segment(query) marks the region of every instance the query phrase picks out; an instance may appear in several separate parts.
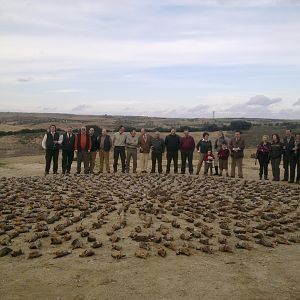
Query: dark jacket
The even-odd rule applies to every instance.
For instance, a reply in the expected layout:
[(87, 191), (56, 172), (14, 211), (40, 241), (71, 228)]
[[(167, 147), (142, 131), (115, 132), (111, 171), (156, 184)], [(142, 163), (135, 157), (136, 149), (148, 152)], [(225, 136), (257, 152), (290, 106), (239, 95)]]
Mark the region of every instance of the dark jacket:
[(74, 151), (75, 143), (75, 134), (72, 133), (71, 137), (69, 139), (69, 136), (67, 132), (63, 134), (63, 138), (61, 146), (62, 149), (68, 151)]
[(46, 149), (49, 150), (58, 150), (59, 148), (59, 144), (55, 144), (54, 141), (59, 141), (59, 135), (56, 131), (54, 134), (54, 137), (49, 131), (47, 134), (46, 145)]
[(198, 143), (196, 147), (198, 152), (200, 149), (200, 153), (205, 154), (209, 151), (207, 150), (212, 150), (212, 144), (210, 140), (201, 139)]
[(97, 138), (95, 134), (91, 135), (91, 146), (90, 151), (93, 152), (97, 151), (98, 149), (98, 145)]
[(184, 152), (187, 151), (194, 151), (195, 147), (195, 142), (193, 137), (191, 136), (189, 136), (185, 137), (185, 136), (181, 138), (180, 143), (180, 150)]
[(169, 134), (165, 139), (165, 144), (167, 151), (178, 151), (180, 147), (180, 138), (176, 133), (175, 135)]
[[(241, 137), (238, 141), (236, 138), (232, 138), (229, 144), (229, 148), (231, 152), (231, 157), (236, 158), (243, 158), (244, 156), (245, 143), (243, 139)], [(239, 150), (234, 151), (233, 148), (239, 148)]]
[(165, 143), (163, 139), (160, 138), (156, 139), (158, 138), (153, 138), (151, 139), (151, 143), (150, 145), (153, 153), (164, 153), (165, 147)]
[(267, 142), (265, 145), (262, 141), (258, 147), (257, 148), (256, 157), (257, 159), (261, 159), (268, 160), (269, 162), (271, 150), (271, 143)]
[(292, 135), (289, 140), (288, 142), (287, 138), (286, 136), (283, 140), (283, 154), (285, 154), (289, 156), (295, 156), (295, 151), (294, 149), (296, 145), (295, 144), (295, 139)]
[(281, 158), (283, 151), (283, 145), (280, 141), (276, 142), (273, 141), (271, 144), (271, 147), (270, 158), (273, 159)]
[(230, 154), (230, 153), (229, 149), (222, 149), (222, 148), (218, 151), (218, 155), (219, 159), (224, 160), (228, 160), (228, 158)]

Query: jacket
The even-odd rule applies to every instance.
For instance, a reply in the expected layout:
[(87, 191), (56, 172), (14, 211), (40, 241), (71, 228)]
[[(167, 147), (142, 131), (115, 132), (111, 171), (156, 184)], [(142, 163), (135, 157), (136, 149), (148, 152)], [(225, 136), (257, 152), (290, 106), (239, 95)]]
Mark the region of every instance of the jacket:
[(201, 139), (198, 143), (196, 147), (199, 152), (200, 150), (200, 153), (205, 154), (209, 151), (207, 150), (212, 150), (212, 144), (210, 140)]
[(97, 151), (98, 149), (98, 145), (97, 138), (95, 134), (91, 135), (91, 146), (90, 151), (93, 152)]
[(292, 135), (289, 140), (289, 142), (286, 136), (283, 140), (283, 154), (286, 155), (291, 156), (295, 156), (295, 152), (294, 148), (296, 147), (295, 139)]
[(265, 159), (269, 160), (270, 158), (270, 154), (272, 149), (271, 148), (271, 143), (267, 142), (265, 145), (262, 141), (258, 147), (257, 146), (256, 157), (258, 159)]
[(58, 150), (59, 148), (59, 144), (55, 144), (54, 141), (59, 141), (59, 135), (56, 131), (53, 136), (50, 132), (47, 133), (46, 144), (46, 149), (49, 150)]
[(151, 148), (153, 153), (164, 153), (165, 149), (165, 143), (163, 139), (161, 138), (152, 138), (151, 141)]
[(148, 134), (146, 134), (146, 142), (143, 136), (139, 136), (138, 143), (138, 147), (140, 147), (140, 152), (143, 153), (149, 153), (150, 151), (152, 137)]
[[(79, 133), (75, 136), (75, 150), (80, 151), (78, 152), (85, 151), (89, 151), (91, 148), (91, 136), (88, 134), (83, 135)], [(85, 147), (86, 148), (82, 149), (81, 144), (81, 140), (83, 136), (84, 136), (86, 140), (85, 143)]]
[(195, 142), (193, 137), (192, 136), (188, 136), (186, 137), (182, 137), (180, 140), (180, 150), (183, 151), (194, 151), (195, 147)]
[(165, 140), (165, 144), (167, 151), (178, 151), (180, 147), (180, 137), (176, 134), (174, 135), (170, 134), (166, 136)]
[(283, 153), (283, 145), (279, 140), (277, 143), (273, 142), (271, 143), (271, 147), (270, 158), (273, 159), (281, 158), (281, 157)]
[(109, 152), (112, 146), (112, 141), (109, 135), (106, 135), (104, 139), (103, 145), (101, 145), (101, 141), (102, 135), (99, 135), (97, 141), (98, 139), (98, 148), (99, 150), (102, 149), (106, 152)]
[(75, 134), (72, 133), (69, 139), (69, 135), (66, 131), (63, 135), (63, 138), (61, 146), (63, 150), (70, 151), (74, 151), (75, 147)]
[[(231, 157), (236, 158), (243, 158), (244, 156), (245, 143), (243, 139), (241, 138), (237, 140), (236, 138), (232, 138), (229, 144), (229, 148), (231, 152)], [(237, 149), (235, 148), (239, 148), (238, 150), (234, 150), (232, 149)]]
[(219, 159), (224, 160), (228, 160), (230, 153), (229, 149), (221, 149), (218, 151), (218, 155)]
[(203, 159), (204, 161), (204, 162), (212, 164), (215, 158), (212, 152), (210, 155), (206, 154)]
[(228, 145), (228, 140), (224, 137), (226, 136), (222, 136), (222, 137), (217, 138), (214, 144), (214, 148), (217, 152), (218, 151), (222, 148), (222, 144), (224, 144)]

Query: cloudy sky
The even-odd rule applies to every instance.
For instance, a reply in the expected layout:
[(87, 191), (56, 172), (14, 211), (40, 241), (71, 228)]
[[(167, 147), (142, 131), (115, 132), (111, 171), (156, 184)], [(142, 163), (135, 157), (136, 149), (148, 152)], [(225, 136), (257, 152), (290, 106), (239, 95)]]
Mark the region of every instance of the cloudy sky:
[(44, 112), (64, 112), (80, 114), (106, 114), (139, 115), (178, 117), (211, 117), (214, 110), (217, 117), (259, 117), (300, 119), (300, 1), (296, 0), (222, 0), (68, 0), (62, 1), (52, 0), (34, 1), (0, 0), (0, 111)]

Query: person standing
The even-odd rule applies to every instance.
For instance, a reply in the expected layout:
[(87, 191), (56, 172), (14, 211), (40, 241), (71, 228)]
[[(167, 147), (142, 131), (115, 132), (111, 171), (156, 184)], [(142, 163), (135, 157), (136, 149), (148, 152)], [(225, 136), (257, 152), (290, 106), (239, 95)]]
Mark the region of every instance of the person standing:
[(225, 136), (223, 132), (224, 131), (219, 131), (218, 136), (219, 137), (215, 140), (214, 147), (214, 148), (217, 154), (215, 157), (215, 171), (214, 175), (218, 175), (219, 171), (218, 164), (219, 155), (218, 154), (221, 149), (223, 144), (227, 144), (228, 146), (228, 141)]
[(284, 177), (283, 181), (289, 181), (289, 183), (293, 183), (295, 180), (296, 157), (295, 139), (292, 135), (292, 134), (291, 130), (286, 130), (286, 137), (284, 137), (283, 142), (283, 159), (284, 173)]
[(279, 135), (277, 134), (273, 134), (272, 137), (271, 150), (270, 155), (272, 170), (273, 177), (273, 181), (280, 181), (280, 166), (283, 150), (283, 145), (280, 141)]
[(161, 137), (160, 139), (160, 134), (157, 130), (157, 132), (155, 132), (155, 137), (151, 139), (151, 151), (152, 166), (151, 173), (155, 173), (156, 166), (156, 162), (157, 160), (158, 168), (158, 173), (161, 174), (162, 174), (163, 170), (162, 167), (162, 158), (165, 148), (165, 143), (163, 139)]
[(75, 152), (77, 155), (77, 174), (81, 174), (81, 165), (83, 161), (84, 167), (84, 173), (87, 174), (89, 173), (89, 155), (91, 148), (91, 137), (86, 131), (86, 127), (82, 126), (80, 131), (75, 137)]
[(112, 147), (112, 141), (111, 137), (107, 134), (107, 131), (104, 127), (102, 130), (101, 136), (98, 137), (98, 147), (99, 151), (100, 167), (100, 173), (103, 173), (104, 162), (105, 164), (107, 173), (110, 173), (109, 157), (110, 151)]
[(300, 133), (297, 133), (296, 136), (296, 158), (297, 172), (296, 183), (298, 183), (299, 185), (300, 179)]
[(186, 160), (188, 160), (189, 169), (189, 173), (192, 174), (193, 174), (193, 154), (195, 147), (195, 142), (193, 137), (191, 136), (190, 135), (188, 129), (185, 129), (184, 131), (184, 135), (180, 140), (181, 162), (182, 160), (181, 167), (181, 174), (185, 174), (186, 170)]
[(94, 173), (95, 164), (96, 156), (98, 149), (98, 145), (97, 138), (95, 134), (94, 128), (90, 128), (89, 130), (89, 134), (91, 139), (91, 146), (89, 156), (89, 173)]
[(271, 147), (271, 143), (269, 142), (269, 138), (266, 134), (262, 137), (262, 141), (257, 148), (256, 155), (256, 159), (258, 159), (260, 167), (259, 173), (259, 177), (261, 181), (262, 179), (263, 175), (264, 177), (265, 178), (263, 179), (268, 180), (268, 167), (270, 159)]
[(126, 158), (126, 173), (129, 173), (130, 169), (130, 161), (132, 157), (133, 163), (133, 173), (136, 173), (137, 165), (137, 154), (138, 142), (138, 138), (136, 135), (136, 131), (134, 130), (132, 130), (128, 136), (127, 135), (126, 142), (127, 155)]
[(74, 136), (72, 127), (68, 127), (67, 132), (64, 133), (62, 139), (61, 148), (62, 146), (62, 174), (70, 174), (71, 168), (72, 163), (74, 158), (75, 142), (75, 134)]
[(238, 174), (239, 178), (243, 178), (243, 159), (244, 155), (245, 143), (243, 139), (241, 138), (241, 134), (240, 130), (235, 132), (235, 137), (230, 140), (229, 146), (231, 154), (232, 159), (231, 170), (231, 177), (235, 178), (235, 172), (236, 166), (238, 169)]
[(173, 160), (174, 166), (174, 174), (177, 174), (178, 172), (178, 151), (180, 147), (180, 138), (176, 133), (176, 129), (174, 128), (172, 128), (170, 134), (166, 136), (165, 141), (165, 145), (167, 152), (167, 160), (166, 173), (169, 174), (172, 160)]
[(56, 130), (56, 126), (51, 124), (49, 132), (46, 133), (43, 138), (42, 142), (42, 146), (46, 151), (45, 159), (46, 163), (45, 168), (45, 175), (48, 175), (50, 170), (51, 162), (53, 159), (53, 174), (57, 174), (58, 168), (59, 147), (62, 141), (62, 135), (61, 138)]
[(115, 133), (113, 137), (114, 155), (114, 164), (113, 162), (114, 173), (117, 173), (117, 169), (119, 156), (120, 156), (122, 167), (122, 173), (125, 173), (126, 169), (126, 162), (125, 164), (126, 156), (125, 152), (126, 138), (125, 130), (124, 126), (120, 126), (119, 129), (119, 131)]
[(228, 150), (228, 145), (225, 141), (222, 145), (221, 149), (218, 152), (219, 168), (220, 172), (219, 175), (222, 176), (222, 173), (224, 169), (226, 172), (226, 177), (228, 177), (229, 176), (228, 171), (228, 160), (230, 153), (229, 148)]
[(147, 173), (147, 170), (149, 157), (151, 142), (152, 137), (148, 134), (144, 128), (141, 129), (141, 134), (139, 138), (139, 144), (138, 144), (141, 155), (140, 156), (141, 172), (143, 173)]
[(200, 140), (196, 146), (197, 151), (199, 154), (199, 161), (198, 163), (196, 175), (199, 175), (201, 168), (203, 163), (204, 157), (208, 152), (209, 149), (212, 149), (212, 144), (210, 140), (209, 141), (209, 136), (208, 132), (204, 132), (203, 134), (203, 138)]
[(215, 156), (213, 154), (211, 149), (209, 149), (207, 153), (204, 157), (203, 160), (205, 165), (204, 166), (204, 174), (205, 176), (208, 175), (208, 171), (210, 171), (210, 176), (212, 176), (212, 172)]

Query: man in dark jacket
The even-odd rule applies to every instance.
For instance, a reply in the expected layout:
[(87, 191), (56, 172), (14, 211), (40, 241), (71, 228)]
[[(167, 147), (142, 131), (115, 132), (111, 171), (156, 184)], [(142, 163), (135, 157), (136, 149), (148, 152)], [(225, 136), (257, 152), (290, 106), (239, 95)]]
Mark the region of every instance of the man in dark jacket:
[(58, 168), (59, 144), (60, 145), (62, 141), (57, 131), (56, 132), (56, 128), (55, 124), (50, 126), (50, 131), (45, 134), (43, 139), (42, 142), (42, 146), (46, 151), (45, 159), (46, 161), (45, 171), (45, 175), (48, 175), (49, 173), (50, 168), (52, 159), (53, 159), (53, 174), (57, 174)]
[(94, 128), (90, 128), (89, 130), (89, 134), (91, 138), (91, 146), (89, 156), (89, 173), (94, 173), (94, 169), (95, 165), (96, 156), (98, 149), (98, 145), (97, 138), (95, 134)]
[(196, 146), (196, 148), (199, 154), (199, 161), (198, 163), (196, 175), (199, 175), (204, 159), (205, 156), (208, 152), (208, 150), (212, 150), (212, 144), (210, 140), (209, 139), (209, 134), (208, 132), (204, 132), (203, 134), (203, 138), (200, 140)]
[(175, 128), (172, 128), (170, 134), (166, 136), (165, 141), (165, 146), (167, 150), (167, 162), (166, 173), (169, 174), (170, 172), (171, 161), (173, 160), (174, 164), (174, 174), (177, 174), (178, 172), (178, 151), (180, 147), (180, 138), (176, 133), (176, 132)]
[(81, 174), (81, 164), (83, 161), (84, 165), (84, 172), (85, 174), (89, 173), (89, 155), (91, 148), (91, 138), (89, 134), (87, 134), (85, 125), (83, 126), (80, 131), (75, 137), (75, 151), (77, 155), (77, 174)]
[(195, 142), (193, 137), (189, 135), (189, 133), (188, 129), (185, 129), (184, 131), (184, 135), (181, 139), (180, 141), (181, 161), (182, 161), (181, 168), (181, 174), (185, 174), (186, 170), (186, 161), (188, 158), (189, 169), (189, 173), (192, 174), (193, 174), (193, 154), (195, 147)]
[(286, 137), (284, 137), (283, 142), (283, 161), (284, 173), (284, 177), (283, 181), (288, 181), (292, 184), (295, 180), (296, 157), (295, 139), (292, 135), (292, 134), (291, 130), (286, 130)]
[(152, 164), (152, 168), (151, 173), (155, 173), (156, 162), (157, 160), (158, 166), (158, 173), (161, 174), (163, 170), (162, 169), (162, 156), (164, 152), (165, 146), (164, 140), (161, 137), (160, 139), (160, 134), (161, 133), (157, 132), (155, 133), (155, 137), (151, 139), (151, 148), (152, 152), (151, 154)]
[(72, 127), (68, 127), (67, 132), (64, 133), (61, 145), (62, 149), (62, 174), (70, 174), (72, 162), (73, 162), (75, 145), (75, 136), (73, 133)]
[(283, 150), (283, 145), (280, 141), (279, 135), (277, 134), (273, 134), (272, 137), (271, 150), (270, 155), (272, 170), (273, 177), (273, 181), (280, 181), (280, 166)]

